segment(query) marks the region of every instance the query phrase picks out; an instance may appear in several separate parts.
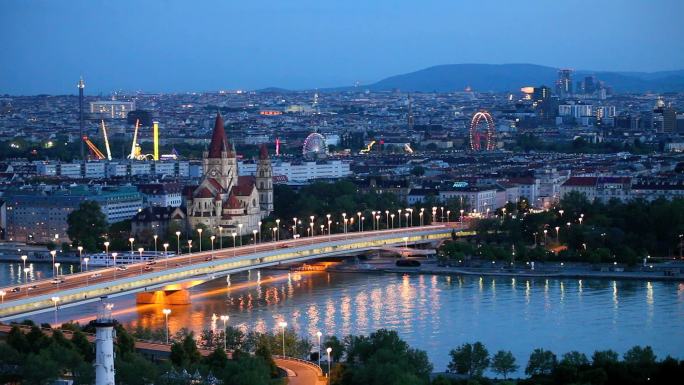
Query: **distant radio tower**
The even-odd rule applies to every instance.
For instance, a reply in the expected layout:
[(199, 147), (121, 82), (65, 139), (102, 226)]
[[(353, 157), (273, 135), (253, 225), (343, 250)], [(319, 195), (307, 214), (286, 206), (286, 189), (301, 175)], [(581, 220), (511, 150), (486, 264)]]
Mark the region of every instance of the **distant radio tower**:
[(84, 133), (84, 121), (83, 108), (84, 92), (85, 84), (83, 78), (81, 77), (78, 83), (79, 95), (79, 129), (80, 153), (82, 161), (85, 161), (85, 156), (84, 139), (83, 141)]
[(407, 123), (408, 129), (409, 131), (413, 130), (414, 124), (414, 119), (412, 107), (412, 99), (409, 93), (408, 98), (408, 106)]

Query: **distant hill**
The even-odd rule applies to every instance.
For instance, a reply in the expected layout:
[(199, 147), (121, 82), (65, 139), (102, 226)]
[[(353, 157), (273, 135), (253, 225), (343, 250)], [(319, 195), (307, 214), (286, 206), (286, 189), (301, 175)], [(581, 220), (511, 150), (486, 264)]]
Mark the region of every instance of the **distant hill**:
[[(449, 65), (440, 65), (409, 73), (389, 77), (372, 84), (366, 86), (366, 88), (379, 91), (397, 89), (404, 91), (440, 92), (459, 91), (469, 86), (476, 91), (516, 91), (525, 86), (533, 86), (546, 85), (553, 88), (557, 75), (558, 68), (529, 64), (504, 64), (500, 65), (484, 64), (451, 64)], [(684, 92), (684, 70), (676, 71), (665, 71), (648, 73), (640, 72), (619, 72), (578, 70), (574, 73), (573, 82), (579, 81), (588, 75), (594, 75), (618, 92)]]

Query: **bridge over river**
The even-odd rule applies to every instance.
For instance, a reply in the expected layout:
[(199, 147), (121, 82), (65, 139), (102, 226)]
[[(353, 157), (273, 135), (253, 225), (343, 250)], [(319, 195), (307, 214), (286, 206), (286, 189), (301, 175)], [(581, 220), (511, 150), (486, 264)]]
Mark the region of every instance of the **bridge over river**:
[(204, 282), (242, 271), (316, 259), (352, 255), (382, 248), (395, 252), (403, 247), (409, 251), (409, 246), (430, 244), (435, 245), (451, 236), (451, 232), (460, 230), (459, 223), (439, 223), (433, 225), (374, 231), (354, 232), (318, 236), (247, 245), (168, 257), (157, 260), (154, 265), (139, 263), (127, 265), (125, 271), (112, 267), (61, 276), (65, 281), (57, 284), (46, 279), (14, 287), (0, 288), (0, 294), (4, 293), (0, 305), (0, 322), (25, 317), (61, 307), (67, 307), (123, 295), (136, 294), (138, 303), (180, 304), (189, 303), (190, 299), (187, 289)]

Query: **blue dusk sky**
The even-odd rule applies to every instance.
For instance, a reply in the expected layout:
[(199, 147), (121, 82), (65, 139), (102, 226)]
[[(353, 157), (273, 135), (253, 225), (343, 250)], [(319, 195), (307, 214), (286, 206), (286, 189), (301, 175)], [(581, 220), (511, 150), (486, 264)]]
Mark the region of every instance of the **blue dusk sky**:
[(80, 75), (84, 76), (89, 94), (116, 90), (162, 92), (232, 89), (255, 89), (272, 86), (295, 89), (318, 88), (371, 83), (388, 76), (413, 71), (434, 65), (456, 63), (528, 63), (588, 70), (651, 71), (684, 69), (684, 0), (248, 0), (1, 0), (0, 5), (0, 94), (76, 93), (75, 85)]

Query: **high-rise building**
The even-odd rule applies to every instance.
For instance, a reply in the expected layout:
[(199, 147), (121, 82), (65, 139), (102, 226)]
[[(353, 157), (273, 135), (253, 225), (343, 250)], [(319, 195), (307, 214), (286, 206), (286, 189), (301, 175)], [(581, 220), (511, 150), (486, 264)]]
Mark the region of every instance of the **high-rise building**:
[(669, 106), (664, 108), (662, 113), (663, 117), (663, 132), (668, 133), (673, 133), (677, 131), (677, 112), (673, 107)]
[(135, 102), (119, 101), (98, 101), (90, 103), (90, 112), (93, 114), (100, 114), (100, 117), (104, 118), (119, 119), (126, 119), (129, 112), (135, 110)]
[(573, 93), (572, 76), (572, 69), (560, 69), (558, 72), (558, 79), (556, 83), (556, 91), (559, 96), (564, 97), (571, 95)]
[(84, 117), (83, 110), (84, 94), (84, 90), (85, 84), (83, 78), (81, 77), (78, 84), (79, 94), (79, 132), (80, 150), (81, 160), (85, 162), (85, 144), (83, 139), (84, 135)]

